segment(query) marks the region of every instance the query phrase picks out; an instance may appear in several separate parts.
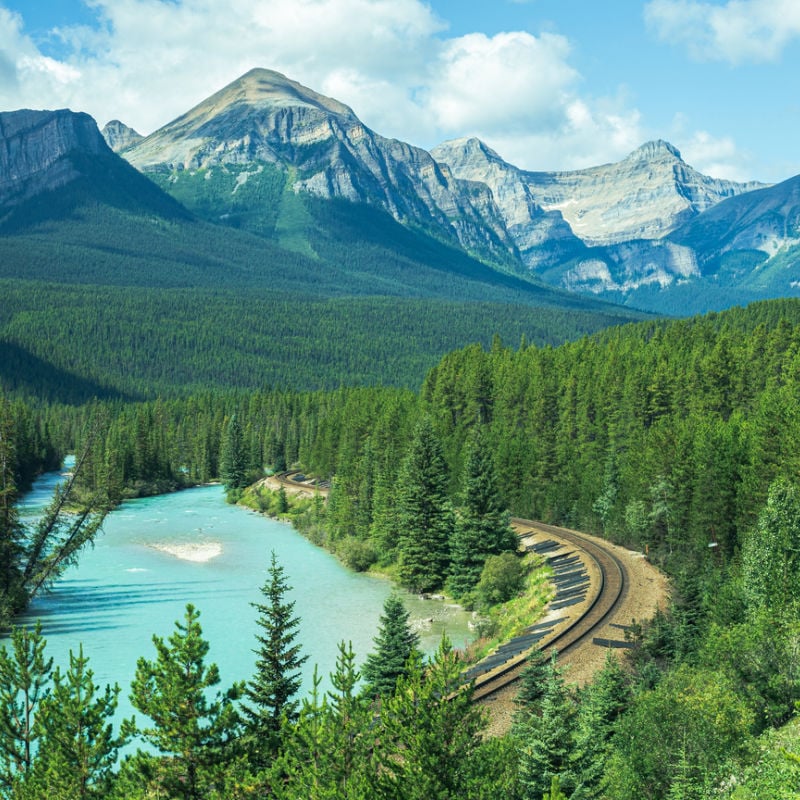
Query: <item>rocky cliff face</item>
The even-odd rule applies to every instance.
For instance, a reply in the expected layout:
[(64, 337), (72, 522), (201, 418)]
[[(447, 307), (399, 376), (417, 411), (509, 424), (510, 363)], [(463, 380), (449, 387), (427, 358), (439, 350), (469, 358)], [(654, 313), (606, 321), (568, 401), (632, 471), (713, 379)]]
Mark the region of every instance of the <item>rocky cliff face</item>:
[(744, 184), (710, 178), (693, 169), (683, 161), (678, 150), (664, 140), (646, 143), (620, 162), (571, 172), (532, 172), (521, 170), (509, 164), (476, 139), (463, 139), (445, 143), (431, 151), (435, 159), (450, 166), (457, 177), (486, 183), (492, 190), (506, 222), (524, 237), (540, 227), (543, 212), (555, 220), (557, 215), (566, 222), (571, 233), (588, 246), (605, 246), (632, 240), (661, 238), (681, 224), (726, 198), (759, 188), (761, 184), (754, 183)]
[(435, 159), (448, 166), (458, 178), (484, 183), (489, 187), (525, 266), (550, 282), (573, 291), (630, 296), (642, 289), (665, 288), (698, 279), (702, 273), (701, 259), (686, 235), (667, 242), (665, 237), (710, 212), (728, 198), (747, 197), (762, 184), (738, 183), (707, 177), (684, 162), (678, 150), (665, 141), (648, 142), (620, 162), (572, 172), (528, 172), (510, 165), (483, 143), (474, 138), (447, 142), (431, 151)]
[(80, 176), (68, 157), (71, 152), (78, 150), (91, 154), (107, 152), (108, 148), (93, 119), (88, 115), (67, 110), (49, 111), (22, 110), (13, 112), (0, 113), (0, 205), (14, 205), (41, 192), (57, 188)]
[(380, 136), (364, 126), (349, 107), (319, 94), (275, 72), (261, 69), (252, 71), (124, 152), (125, 158), (142, 171), (170, 171), (178, 181), (181, 171), (205, 169), (263, 161), (281, 166), (292, 172), (294, 189), (325, 198), (339, 198), (376, 205), (401, 222), (419, 225), (470, 250), (500, 260), (509, 260), (516, 250), (489, 188), (484, 184), (474, 184), (454, 178), (450, 169), (437, 163), (427, 151)]
[(104, 139), (112, 151), (119, 153), (129, 147), (141, 141), (144, 137), (132, 128), (117, 120), (112, 120), (105, 125), (101, 132)]

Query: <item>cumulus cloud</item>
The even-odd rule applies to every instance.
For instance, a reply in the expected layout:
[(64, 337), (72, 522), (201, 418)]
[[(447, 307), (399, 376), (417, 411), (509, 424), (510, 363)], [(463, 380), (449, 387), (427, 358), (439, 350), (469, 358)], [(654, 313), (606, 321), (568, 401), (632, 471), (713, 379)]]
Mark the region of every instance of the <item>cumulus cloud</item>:
[(731, 137), (716, 137), (705, 131), (697, 131), (686, 140), (677, 140), (684, 160), (706, 175), (718, 178), (739, 181), (745, 181), (749, 179), (749, 171), (745, 166), (747, 159), (739, 150)]
[(50, 30), (48, 42), (58, 41), (57, 49), (34, 41), (25, 32), (23, 19), (0, 6), (0, 109), (68, 107), (90, 113), (101, 125), (115, 117), (145, 134), (174, 118), (255, 66), (273, 68), (312, 88), (348, 104), (363, 121), (377, 132), (428, 148), (455, 136), (478, 135), (510, 162), (531, 169), (576, 168), (621, 158), (645, 140), (639, 114), (624, 97), (593, 97), (586, 95), (583, 78), (572, 63), (571, 43), (565, 36), (549, 33), (510, 32), (448, 36), (446, 23), (422, 0), (227, 0), (86, 0), (96, 16), (95, 24)]
[(721, 60), (736, 65), (747, 62), (765, 62), (777, 60), (791, 41), (800, 37), (800, 5), (794, 0), (729, 0), (723, 6), (697, 0), (652, 0), (645, 8), (645, 22), (663, 41), (684, 46), (692, 57), (698, 60)]

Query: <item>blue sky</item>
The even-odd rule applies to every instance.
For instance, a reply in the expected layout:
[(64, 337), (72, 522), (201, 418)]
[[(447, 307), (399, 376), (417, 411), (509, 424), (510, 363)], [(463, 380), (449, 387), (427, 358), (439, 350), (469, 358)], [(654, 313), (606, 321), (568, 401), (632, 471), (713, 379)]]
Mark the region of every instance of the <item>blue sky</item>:
[(91, 113), (101, 126), (115, 117), (146, 134), (164, 124), (254, 66), (271, 68), (350, 105), (365, 123), (381, 134), (429, 148), (446, 139), (478, 135), (511, 163), (534, 170), (572, 169), (618, 160), (646, 140), (663, 137), (677, 146), (690, 164), (716, 177), (778, 181), (800, 173), (800, 100), (795, 83), (800, 75), (800, 0), (455, 0), (25, 0), (0, 0), (0, 110), (67, 107)]

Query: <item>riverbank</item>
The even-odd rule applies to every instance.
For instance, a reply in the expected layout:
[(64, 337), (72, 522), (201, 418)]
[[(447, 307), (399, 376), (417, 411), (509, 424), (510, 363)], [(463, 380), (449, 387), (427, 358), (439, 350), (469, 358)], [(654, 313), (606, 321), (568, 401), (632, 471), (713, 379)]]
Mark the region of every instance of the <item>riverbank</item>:
[[(398, 582), (395, 568), (380, 565), (367, 555), (363, 569), (359, 569), (359, 548), (368, 549), (370, 544), (351, 539), (338, 542), (333, 548), (325, 530), (322, 507), (328, 496), (327, 486), (299, 473), (266, 477), (244, 491), (239, 502), (247, 507), (269, 516), (289, 522), (312, 542), (338, 557), (345, 567), (389, 580), (397, 587)], [(475, 663), (505, 641), (517, 635), (529, 626), (542, 618), (553, 592), (549, 578), (550, 572), (540, 558), (532, 553), (523, 557), (524, 585), (518, 596), (492, 607), (482, 614), (472, 610), (474, 638), (462, 651), (466, 664)], [(426, 596), (458, 608), (464, 607), (444, 593)]]

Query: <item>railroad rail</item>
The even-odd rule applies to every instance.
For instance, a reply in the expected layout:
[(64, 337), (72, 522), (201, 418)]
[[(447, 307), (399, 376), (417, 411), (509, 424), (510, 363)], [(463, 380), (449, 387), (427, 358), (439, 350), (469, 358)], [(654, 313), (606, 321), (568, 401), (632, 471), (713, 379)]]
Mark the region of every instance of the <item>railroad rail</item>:
[[(467, 678), (474, 681), (473, 700), (486, 698), (517, 680), (525, 668), (532, 650), (555, 650), (562, 655), (592, 640), (601, 627), (607, 624), (624, 599), (628, 584), (625, 566), (610, 549), (578, 532), (529, 520), (514, 518), (512, 524), (522, 540), (540, 533), (548, 538), (528, 547), (545, 556), (555, 572), (556, 596), (549, 606), (553, 610), (560, 610), (583, 603), (585, 607), (574, 619), (564, 616), (532, 626), (520, 636), (503, 645), (465, 673)], [(590, 579), (590, 572), (597, 576), (593, 583)]]
[[(559, 612), (557, 617), (532, 625), (520, 635), (501, 645), (493, 652), (465, 672), (466, 679), (474, 681), (473, 699), (477, 701), (488, 697), (519, 679), (533, 650), (556, 650), (560, 656), (592, 641), (599, 630), (609, 622), (622, 603), (627, 592), (628, 580), (625, 565), (610, 549), (594, 539), (576, 531), (521, 518), (512, 518), (512, 524), (526, 548), (540, 554), (553, 567), (556, 595), (549, 605), (550, 610)], [(324, 495), (329, 491), (329, 483), (314, 480), (295, 470), (272, 476), (286, 487), (314, 490)], [(573, 618), (567, 609), (578, 612)]]

